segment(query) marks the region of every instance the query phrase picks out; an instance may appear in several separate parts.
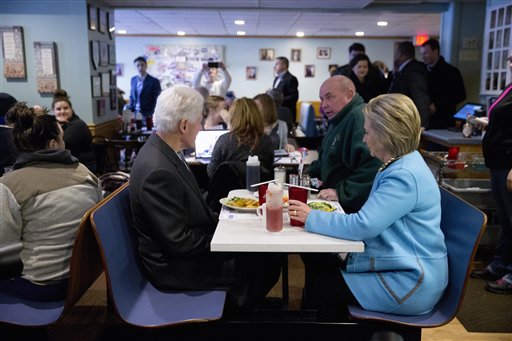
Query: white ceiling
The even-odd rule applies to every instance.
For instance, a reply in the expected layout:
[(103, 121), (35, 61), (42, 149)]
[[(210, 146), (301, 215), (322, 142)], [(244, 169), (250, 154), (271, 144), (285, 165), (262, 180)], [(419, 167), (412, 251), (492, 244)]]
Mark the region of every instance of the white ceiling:
[[(420, 34), (426, 34), (430, 36), (439, 36), (441, 21), (441, 13), (447, 9), (449, 1), (435, 0), (264, 0), (179, 0), (175, 1), (165, 0), (102, 0), (114, 9), (116, 30), (125, 29), (128, 35), (176, 35), (178, 31), (185, 31), (188, 36), (236, 36), (236, 32), (240, 30), (246, 31), (247, 36), (295, 36), (297, 31), (302, 31), (306, 36), (321, 37), (352, 37), (356, 31), (365, 31), (365, 37), (410, 37)], [(232, 22), (236, 19), (244, 19), (247, 23), (243, 26), (237, 26)], [(389, 21), (388, 27), (380, 27), (375, 23), (382, 20)]]

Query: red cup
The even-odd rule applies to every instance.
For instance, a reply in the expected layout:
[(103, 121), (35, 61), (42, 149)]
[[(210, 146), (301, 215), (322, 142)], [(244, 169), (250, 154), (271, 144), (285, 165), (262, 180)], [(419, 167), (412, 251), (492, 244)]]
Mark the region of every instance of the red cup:
[(146, 119), (146, 126), (147, 130), (152, 130), (153, 126), (153, 123), (152, 116), (147, 116)]
[(263, 184), (258, 186), (258, 194), (259, 204), (260, 206), (264, 204), (266, 201), (266, 192), (268, 188), (268, 184)]
[[(303, 188), (289, 186), (288, 191), (290, 200), (296, 200), (300, 201), (304, 203), (307, 203), (308, 194), (308, 190)], [(301, 227), (305, 224), (292, 218), (291, 212), (288, 212), (290, 216), (290, 224), (293, 226), (297, 226)]]
[(457, 160), (459, 156), (459, 154), (460, 148), (457, 146), (456, 146), (449, 147), (447, 159), (452, 160)]

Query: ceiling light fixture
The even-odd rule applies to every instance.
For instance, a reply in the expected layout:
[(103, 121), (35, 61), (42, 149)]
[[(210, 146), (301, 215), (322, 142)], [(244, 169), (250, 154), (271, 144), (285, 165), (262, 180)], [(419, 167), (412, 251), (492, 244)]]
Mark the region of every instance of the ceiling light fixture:
[(237, 31), (237, 35), (240, 36), (245, 36), (246, 34), (246, 32), (244, 31)]
[(366, 34), (362, 31), (358, 31), (354, 33), (356, 34), (354, 35), (359, 36), (363, 36)]
[(296, 33), (296, 36), (299, 37), (304, 37), (305, 33), (304, 35), (304, 32), (300, 31)]
[(177, 31), (177, 35), (180, 36), (184, 36), (186, 33), (183, 31)]
[(127, 31), (123, 29), (120, 29), (116, 31), (118, 32), (116, 33), (121, 34), (127, 34)]
[(388, 22), (386, 21), (379, 21), (378, 20), (377, 25), (383, 27), (388, 26)]
[(245, 25), (245, 20), (237, 19), (239, 20), (235, 20), (234, 23), (234, 24), (239, 25)]

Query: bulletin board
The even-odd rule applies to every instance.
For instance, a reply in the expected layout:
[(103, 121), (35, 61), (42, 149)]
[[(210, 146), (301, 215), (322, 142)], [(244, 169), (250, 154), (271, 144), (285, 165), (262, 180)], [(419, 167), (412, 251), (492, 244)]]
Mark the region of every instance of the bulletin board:
[(146, 55), (148, 67), (147, 72), (160, 80), (162, 89), (166, 89), (175, 84), (184, 84), (192, 86), (195, 75), (201, 70), (202, 64), (208, 62), (208, 60), (217, 61), (224, 61), (224, 46), (216, 45), (207, 45), (203, 46), (195, 45), (158, 45), (153, 44), (145, 46), (144, 56)]

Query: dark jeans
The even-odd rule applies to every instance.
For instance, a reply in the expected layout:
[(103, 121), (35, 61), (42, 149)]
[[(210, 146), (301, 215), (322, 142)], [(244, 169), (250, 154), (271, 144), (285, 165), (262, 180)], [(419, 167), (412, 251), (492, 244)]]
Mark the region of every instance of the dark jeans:
[(499, 239), (496, 247), (491, 265), (493, 271), (502, 276), (512, 273), (512, 192), (507, 191), (507, 176), (510, 169), (491, 169), (491, 189), (497, 205), (497, 211), (501, 224), (501, 230)]
[(320, 321), (348, 321), (348, 312), (347, 305), (359, 305), (357, 300), (346, 283), (340, 271), (344, 268), (344, 263), (339, 259), (337, 254), (317, 253), (310, 254), (301, 254), (301, 258), (305, 265), (305, 290), (303, 306), (306, 308), (312, 308), (317, 310), (317, 319)]
[(10, 295), (24, 299), (43, 302), (63, 300), (66, 298), (68, 282), (67, 279), (55, 284), (39, 285), (33, 283), (20, 277), (10, 279), (0, 280), (0, 291), (4, 292)]

